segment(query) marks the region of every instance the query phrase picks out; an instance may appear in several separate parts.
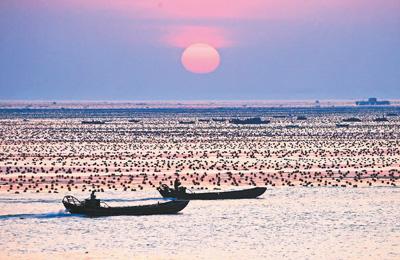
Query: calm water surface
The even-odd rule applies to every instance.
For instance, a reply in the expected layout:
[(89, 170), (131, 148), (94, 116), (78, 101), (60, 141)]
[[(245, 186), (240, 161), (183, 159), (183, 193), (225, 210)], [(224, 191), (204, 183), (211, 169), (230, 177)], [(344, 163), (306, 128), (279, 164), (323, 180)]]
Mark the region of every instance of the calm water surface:
[[(295, 259), (400, 259), (400, 188), (278, 188), (268, 190), (260, 199), (248, 200), (213, 201), (193, 201), (178, 215), (133, 217), (129, 216), (90, 218), (65, 213), (61, 201), (63, 194), (0, 194), (0, 258), (20, 257), (25, 259), (44, 258), (69, 258), (73, 257), (91, 259), (128, 258), (189, 259), (214, 259), (218, 258), (243, 259), (279, 258)], [(132, 198), (159, 197), (154, 191), (131, 193), (101, 193), (97, 197), (114, 199), (107, 201), (110, 205), (137, 204)], [(74, 194), (81, 198), (89, 194)], [(155, 202), (151, 200), (139, 203)]]

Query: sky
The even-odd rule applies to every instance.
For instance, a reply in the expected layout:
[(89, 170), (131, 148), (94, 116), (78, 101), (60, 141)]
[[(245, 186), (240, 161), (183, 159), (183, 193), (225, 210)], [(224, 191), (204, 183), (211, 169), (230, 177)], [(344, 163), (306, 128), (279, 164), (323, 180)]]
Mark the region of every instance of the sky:
[[(400, 99), (400, 0), (183, 0), (0, 0), (0, 100), (263, 100), (354, 99), (372, 97)], [(197, 43), (207, 44), (216, 49), (220, 58), (219, 67), (211, 73), (198, 74), (187, 71), (181, 62), (181, 55), (187, 47)]]

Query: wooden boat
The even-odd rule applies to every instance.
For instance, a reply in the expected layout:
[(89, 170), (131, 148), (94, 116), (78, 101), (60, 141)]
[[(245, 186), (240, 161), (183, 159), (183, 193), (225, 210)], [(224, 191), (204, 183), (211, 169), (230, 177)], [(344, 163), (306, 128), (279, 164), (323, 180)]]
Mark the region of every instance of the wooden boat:
[(80, 201), (76, 198), (72, 196), (68, 195), (63, 198), (62, 202), (68, 212), (75, 214), (81, 214), (89, 216), (108, 216), (129, 215), (133, 215), (137, 216), (142, 215), (170, 214), (175, 214), (182, 210), (188, 205), (189, 201), (185, 200), (175, 200), (162, 203), (153, 204), (147, 205), (133, 206), (115, 207), (111, 207), (97, 199), (87, 199), (84, 201)]
[(255, 198), (261, 195), (266, 191), (266, 187), (257, 187), (248, 189), (231, 191), (212, 192), (202, 193), (187, 193), (185, 187), (180, 187), (178, 190), (170, 188), (165, 184), (158, 188), (159, 193), (165, 198), (174, 198), (188, 200), (210, 200), (233, 199), (246, 199)]

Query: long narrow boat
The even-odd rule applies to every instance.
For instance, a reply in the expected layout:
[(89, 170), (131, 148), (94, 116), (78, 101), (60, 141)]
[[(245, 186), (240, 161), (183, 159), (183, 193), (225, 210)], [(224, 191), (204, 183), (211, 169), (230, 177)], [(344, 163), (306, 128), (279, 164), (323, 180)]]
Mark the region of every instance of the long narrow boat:
[(108, 206), (105, 202), (101, 202), (97, 199), (86, 199), (85, 201), (81, 201), (76, 198), (72, 196), (68, 195), (63, 198), (62, 202), (68, 212), (75, 214), (81, 214), (94, 217), (99, 216), (107, 216), (130, 215), (136, 216), (143, 215), (173, 214), (175, 214), (184, 209), (188, 205), (189, 201), (187, 200), (177, 200), (154, 204), (146, 205), (135, 206), (113, 207)]
[(178, 190), (170, 188), (166, 185), (162, 185), (162, 186), (158, 188), (159, 193), (165, 198), (174, 198), (188, 200), (210, 200), (233, 199), (245, 199), (256, 198), (261, 195), (266, 191), (266, 187), (258, 187), (247, 189), (241, 190), (216, 192), (198, 193), (187, 193), (185, 189), (181, 188)]

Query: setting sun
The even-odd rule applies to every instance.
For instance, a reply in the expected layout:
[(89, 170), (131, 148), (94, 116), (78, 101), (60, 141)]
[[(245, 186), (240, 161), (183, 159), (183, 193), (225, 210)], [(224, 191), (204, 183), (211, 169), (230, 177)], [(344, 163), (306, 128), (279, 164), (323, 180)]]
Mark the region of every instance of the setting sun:
[(217, 50), (213, 47), (207, 44), (197, 43), (198, 44), (193, 44), (186, 48), (182, 54), (181, 61), (186, 70), (195, 73), (203, 74), (212, 72), (217, 69), (220, 63), (220, 56)]

